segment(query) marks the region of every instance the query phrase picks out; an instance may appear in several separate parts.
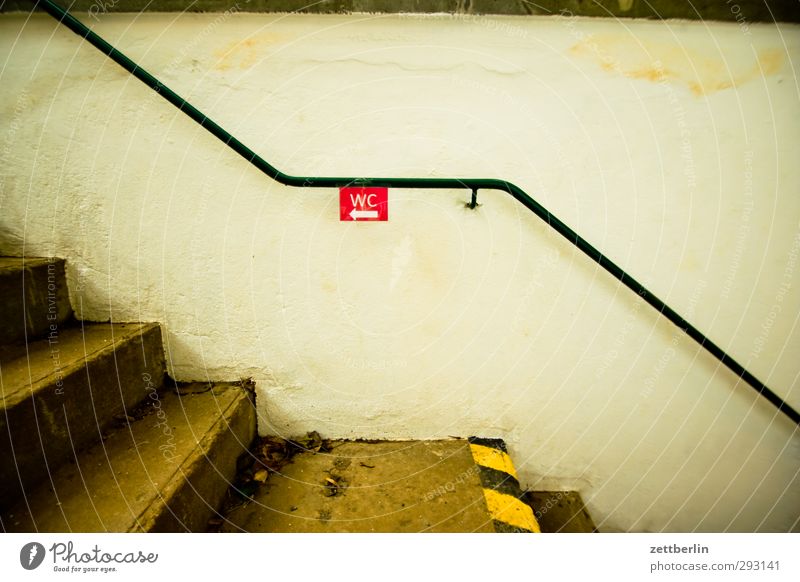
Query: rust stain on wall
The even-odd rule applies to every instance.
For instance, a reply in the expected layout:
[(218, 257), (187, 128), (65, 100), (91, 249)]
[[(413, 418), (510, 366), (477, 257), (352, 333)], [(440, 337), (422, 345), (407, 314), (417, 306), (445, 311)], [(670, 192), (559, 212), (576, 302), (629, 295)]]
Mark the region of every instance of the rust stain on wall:
[(778, 73), (784, 65), (785, 55), (781, 49), (764, 49), (754, 52), (748, 47), (743, 47), (734, 54), (723, 51), (710, 41), (707, 47), (687, 46), (674, 43), (614, 35), (598, 35), (590, 35), (569, 48), (569, 55), (594, 62), (604, 71), (633, 79), (639, 79), (657, 83), (670, 83), (684, 86), (698, 97), (741, 86), (751, 81)]
[(224, 71), (229, 70), (234, 68), (245, 69), (249, 68), (265, 57), (267, 53), (265, 49), (284, 40), (283, 36), (275, 33), (269, 33), (250, 38), (240, 41), (237, 40), (214, 52), (214, 57), (216, 58), (215, 69)]

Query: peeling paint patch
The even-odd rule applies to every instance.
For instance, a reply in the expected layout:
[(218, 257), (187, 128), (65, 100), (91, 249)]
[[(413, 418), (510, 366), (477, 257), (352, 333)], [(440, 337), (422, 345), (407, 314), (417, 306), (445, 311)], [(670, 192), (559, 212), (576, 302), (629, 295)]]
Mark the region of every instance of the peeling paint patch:
[(638, 79), (654, 82), (669, 82), (684, 86), (698, 97), (741, 86), (756, 79), (778, 73), (784, 65), (785, 55), (781, 49), (762, 49), (756, 52), (740, 52), (733, 56), (716, 48), (688, 46), (668, 42), (606, 34), (595, 34), (582, 39), (568, 50), (571, 55), (594, 62), (604, 71), (633, 79)]

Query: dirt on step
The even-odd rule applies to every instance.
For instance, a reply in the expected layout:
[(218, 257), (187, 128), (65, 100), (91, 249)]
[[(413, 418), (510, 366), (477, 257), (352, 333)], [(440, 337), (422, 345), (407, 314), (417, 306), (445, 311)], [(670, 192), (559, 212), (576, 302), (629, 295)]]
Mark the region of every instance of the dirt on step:
[(495, 531), (487, 510), (479, 475), (466, 440), (425, 441), (332, 441), (321, 438), (318, 433), (310, 433), (301, 439), (289, 440), (273, 437), (258, 439), (247, 456), (240, 461), (239, 474), (229, 494), (222, 516), (210, 522), (210, 531), (235, 532), (417, 532), (428, 531), (451, 532)]

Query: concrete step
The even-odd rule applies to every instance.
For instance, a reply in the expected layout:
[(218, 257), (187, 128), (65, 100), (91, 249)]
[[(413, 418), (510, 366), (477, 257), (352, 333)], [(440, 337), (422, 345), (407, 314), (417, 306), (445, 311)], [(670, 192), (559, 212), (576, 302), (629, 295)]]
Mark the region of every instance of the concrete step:
[(236, 471), (236, 459), (246, 450), (255, 435), (255, 412), (250, 393), (235, 384), (194, 384), (181, 388), (182, 397), (174, 391), (153, 392), (127, 423), (110, 433), (104, 441), (81, 454), (75, 464), (66, 465), (52, 475), (52, 483), (45, 483), (16, 506), (0, 514), (0, 525), (5, 532), (60, 532), (203, 531), (210, 517), (218, 507)]
[(480, 439), (425, 441), (329, 441), (294, 455), (286, 463), (278, 441), (267, 438), (253, 449), (254, 464), (239, 476), (237, 490), (248, 490), (247, 474), (266, 482), (256, 490), (251, 502), (232, 507), (226, 513), (220, 531), (229, 532), (535, 532), (539, 529), (530, 506), (524, 503), (514, 469), (501, 441)]
[(61, 259), (27, 258), (14, 258), (0, 257), (0, 344), (6, 344), (43, 337), (52, 331), (56, 330), (72, 317), (65, 275), (65, 261)]
[(99, 440), (104, 429), (114, 422), (115, 415), (124, 414), (146, 398), (151, 391), (162, 387), (164, 376), (164, 358), (159, 324), (90, 324), (60, 329), (50, 337), (23, 345), (0, 347), (0, 493), (0, 507), (5, 507), (24, 491), (36, 486), (59, 466), (74, 457), (76, 451)]

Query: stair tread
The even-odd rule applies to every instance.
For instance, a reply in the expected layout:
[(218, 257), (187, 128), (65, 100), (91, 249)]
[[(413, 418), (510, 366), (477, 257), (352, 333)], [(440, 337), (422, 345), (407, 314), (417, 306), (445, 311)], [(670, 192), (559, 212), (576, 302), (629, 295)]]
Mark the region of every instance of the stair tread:
[[(148, 528), (145, 515), (153, 515), (153, 506), (164, 503), (181, 479), (185, 478), (192, 463), (204, 457), (211, 440), (227, 429), (227, 422), (248, 397), (244, 391), (227, 385), (219, 385), (205, 392), (180, 396), (173, 392), (154, 393), (159, 398), (150, 398), (150, 414), (116, 429), (103, 441), (79, 454), (77, 463), (65, 464), (40, 486), (14, 507), (0, 514), (0, 524), (5, 531), (121, 532)], [(249, 443), (242, 443), (243, 450)]]
[[(342, 532), (411, 532), (495, 532), (492, 517), (487, 509), (478, 469), (471, 455), (469, 444), (462, 440), (439, 441), (331, 441), (329, 453), (301, 452), (276, 473), (271, 473), (267, 482), (255, 495), (252, 503), (235, 508), (226, 515), (223, 532), (321, 533)], [(341, 486), (331, 491), (331, 482)]]
[(39, 387), (51, 384), (57, 379), (83, 367), (87, 359), (94, 354), (107, 350), (112, 350), (132, 338), (154, 327), (158, 327), (157, 323), (95, 323), (78, 326), (59, 328), (55, 343), (46, 338), (34, 341), (26, 345), (12, 345), (0, 347), (0, 393), (4, 407), (10, 406), (27, 397)]

